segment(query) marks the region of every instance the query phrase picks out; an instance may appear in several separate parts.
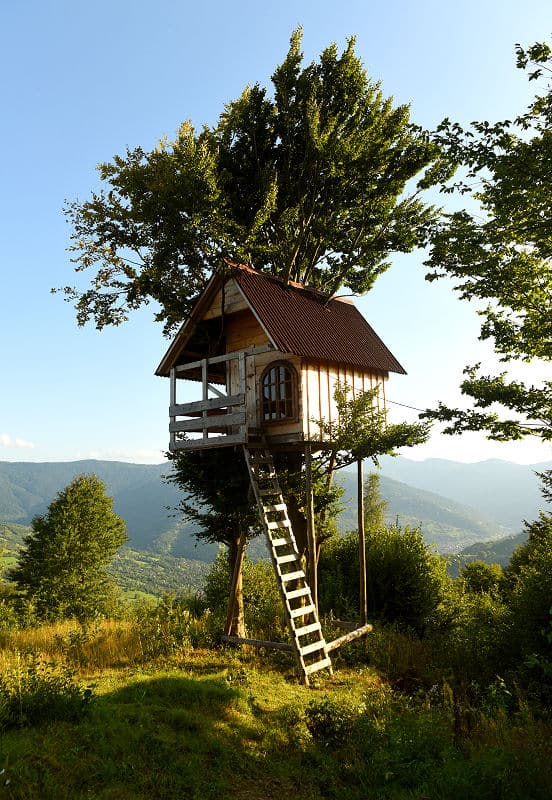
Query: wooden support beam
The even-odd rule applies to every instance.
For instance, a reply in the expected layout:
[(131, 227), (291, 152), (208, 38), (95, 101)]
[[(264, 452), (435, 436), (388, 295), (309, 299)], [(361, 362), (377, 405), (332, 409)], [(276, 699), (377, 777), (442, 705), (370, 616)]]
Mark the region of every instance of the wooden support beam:
[(221, 636), (221, 641), (227, 643), (243, 645), (248, 645), (258, 647), (263, 647), (269, 649), (278, 649), (288, 651), (294, 650), (291, 644), (283, 642), (275, 642), (260, 640), (244, 638), (236, 636), (225, 635)]
[(222, 447), (239, 444), (244, 444), (247, 439), (245, 431), (235, 435), (228, 435), (214, 436), (207, 439), (202, 438), (183, 440), (178, 440), (170, 446), (170, 451), (185, 450), (204, 449), (216, 447)]
[(307, 557), (308, 561), (307, 566), (308, 583), (310, 587), (312, 599), (317, 612), (318, 612), (318, 592), (316, 546), (316, 533), (314, 519), (314, 506), (312, 476), (311, 449), (310, 445), (307, 441), (305, 444), (305, 464), (306, 486), (307, 535)]
[(227, 617), (224, 632), (225, 635), (229, 635), (232, 628), (232, 624), (234, 616), (234, 611), (236, 603), (237, 588), (241, 576), (245, 554), (246, 536), (246, 531), (243, 531), (240, 535), (238, 542), (236, 560), (230, 589), (230, 593)]
[(364, 520), (365, 515), (364, 504), (363, 463), (361, 457), (357, 462), (357, 466), (358, 518), (359, 556), (360, 578), (359, 592), (360, 620), (362, 625), (366, 624), (368, 615), (367, 592), (366, 555), (365, 527)]
[(363, 636), (373, 630), (373, 626), (370, 624), (366, 624), (361, 627), (350, 632), (342, 636), (335, 640), (326, 643), (326, 650), (330, 652), (345, 644)]
[(178, 365), (174, 368), (177, 375), (179, 375), (186, 372), (202, 368), (204, 361), (208, 361), (208, 365), (212, 365), (229, 361), (234, 359), (238, 359), (241, 354), (245, 356), (258, 354), (275, 350), (276, 349), (271, 345), (260, 346), (247, 348), (242, 351), (235, 351), (218, 356), (212, 356), (207, 358), (184, 364)]

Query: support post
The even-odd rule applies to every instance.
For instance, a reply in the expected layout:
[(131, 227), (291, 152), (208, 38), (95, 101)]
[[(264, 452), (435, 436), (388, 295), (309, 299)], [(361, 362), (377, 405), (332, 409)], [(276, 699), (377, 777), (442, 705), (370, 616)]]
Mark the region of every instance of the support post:
[(228, 610), (226, 622), (223, 635), (228, 636), (231, 634), (234, 617), (234, 612), (236, 601), (237, 590), (242, 571), (245, 553), (246, 537), (246, 533), (244, 530), (240, 535), (238, 542), (237, 549), (236, 559), (231, 583)]
[(311, 591), (312, 600), (318, 614), (318, 593), (317, 570), (316, 537), (316, 533), (314, 519), (314, 505), (312, 475), (312, 469), (311, 450), (310, 443), (305, 443), (305, 459), (306, 493), (307, 529), (307, 556), (308, 560), (307, 569), (308, 581)]
[[(176, 404), (176, 371), (174, 367), (170, 371), (170, 409), (174, 408)], [(169, 448), (171, 451), (174, 447), (176, 440), (176, 433), (172, 430), (170, 433), (170, 443)], [(175, 416), (171, 416), (172, 412), (171, 410), (169, 415), (170, 419), (170, 422), (174, 422), (177, 418)]]
[(357, 461), (357, 480), (358, 502), (358, 527), (359, 549), (359, 569), (360, 573), (359, 596), (360, 616), (361, 626), (366, 625), (368, 612), (367, 599), (366, 552), (364, 513), (364, 492), (363, 469), (363, 463), (361, 457)]

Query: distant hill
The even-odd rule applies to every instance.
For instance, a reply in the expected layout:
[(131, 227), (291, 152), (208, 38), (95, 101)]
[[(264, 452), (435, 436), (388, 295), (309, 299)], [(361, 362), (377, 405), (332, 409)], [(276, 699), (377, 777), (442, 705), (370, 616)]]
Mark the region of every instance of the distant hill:
[(441, 459), (430, 459), (422, 461), (415, 461), (400, 457), (384, 457), (381, 461), (383, 475), (417, 488), (443, 495), (459, 503), (481, 511), (487, 519), (493, 520), (498, 525), (516, 532), (520, 530), (524, 519), (531, 520), (536, 518), (540, 509), (544, 508), (544, 501), (540, 492), (538, 479), (535, 475), (535, 471), (541, 472), (552, 468), (552, 461), (531, 465), (522, 465), (494, 459), (475, 463), (462, 463)]
[[(420, 527), (426, 541), (434, 545), (440, 553), (455, 553), (472, 543), (488, 540), (500, 539), (512, 531), (488, 519), (481, 511), (462, 505), (442, 495), (418, 489), (380, 474), (380, 488), (382, 497), (388, 501), (386, 521), (390, 523), (398, 522), (402, 526)], [(356, 516), (356, 475), (344, 469), (339, 478), (346, 490), (344, 497), (346, 507), (340, 519), (340, 528), (355, 529), (357, 525)]]
[[(180, 591), (187, 587), (196, 590), (202, 585), (208, 566), (216, 554), (218, 546), (196, 541), (193, 524), (181, 520), (175, 511), (180, 499), (179, 489), (162, 478), (170, 471), (170, 464), (145, 465), (106, 461), (88, 460), (58, 463), (0, 462), (0, 547), (4, 552), (4, 565), (13, 563), (33, 516), (44, 513), (55, 495), (79, 474), (94, 473), (105, 482), (116, 512), (126, 520), (130, 540), (114, 561), (112, 570), (120, 584), (129, 591), (144, 591), (156, 594), (169, 590)], [(420, 527), (427, 542), (436, 546), (440, 553), (454, 555), (457, 565), (477, 558), (506, 565), (515, 547), (525, 538), (520, 532), (522, 518), (534, 519), (543, 506), (533, 468), (497, 461), (466, 464), (437, 460), (418, 462), (398, 459), (383, 459), (383, 473), (380, 478), (382, 496), (389, 502), (387, 521)], [(338, 477), (345, 489), (339, 527), (342, 532), (356, 528), (356, 472), (343, 470)], [(248, 556), (255, 560), (268, 555), (261, 536), (248, 545)], [(390, 471), (409, 479), (403, 481), (389, 475)], [(459, 501), (458, 496), (470, 499), (471, 507)], [(434, 487), (440, 491), (430, 491), (422, 485)], [(552, 465), (538, 465), (540, 471)]]
[[(383, 495), (389, 502), (389, 521), (399, 520), (400, 524), (420, 525), (427, 541), (436, 545), (441, 552), (457, 552), (474, 542), (500, 538), (520, 531), (520, 522), (509, 525), (488, 510), (487, 500), (493, 512), (499, 504), (499, 495), (504, 498), (502, 505), (512, 507), (513, 497), (518, 497), (520, 505), (502, 518), (521, 520), (523, 516), (534, 517), (540, 504), (537, 480), (530, 468), (504, 462), (485, 462), (469, 465), (443, 461), (416, 462), (399, 458), (385, 459), (381, 481)], [(106, 461), (86, 460), (60, 463), (0, 462), (0, 521), (28, 526), (34, 515), (44, 513), (57, 492), (66, 487), (77, 474), (94, 473), (106, 483), (108, 491), (114, 498), (114, 508), (126, 521), (130, 539), (129, 547), (196, 561), (211, 561), (218, 547), (195, 541), (193, 524), (181, 520), (174, 510), (181, 498), (178, 488), (162, 479), (170, 470), (170, 464), (145, 465)], [(345, 509), (339, 521), (341, 531), (356, 528), (356, 478), (353, 472), (342, 471), (341, 476), (346, 488)], [(494, 489), (478, 495), (479, 502), (468, 507), (456, 498), (460, 494), (473, 499), (476, 480)], [(494, 464), (501, 476), (515, 476), (516, 487), (525, 486), (524, 493), (517, 493), (509, 478), (499, 492), (500, 483), (493, 471)], [(261, 557), (265, 552), (262, 540), (257, 540), (249, 550), (253, 558)], [(410, 480), (400, 480), (388, 474), (392, 470), (410, 475)], [(455, 477), (451, 485), (446, 485), (446, 474)], [(436, 487), (437, 491), (422, 487), (422, 483)], [(477, 480), (471, 476), (470, 469), (475, 471)], [(461, 486), (472, 486), (471, 492)]]

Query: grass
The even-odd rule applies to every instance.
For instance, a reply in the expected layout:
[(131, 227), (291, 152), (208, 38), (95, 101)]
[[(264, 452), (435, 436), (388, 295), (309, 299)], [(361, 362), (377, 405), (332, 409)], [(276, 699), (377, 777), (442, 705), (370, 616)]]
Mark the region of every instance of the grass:
[(0, 672), (8, 671), (23, 652), (73, 666), (78, 684), (93, 687), (93, 700), (79, 719), (49, 719), (35, 725), (0, 732), (0, 798), (11, 800), (180, 800), (254, 800), (289, 797), (311, 800), (474, 800), (549, 800), (552, 783), (552, 727), (546, 719), (535, 719), (526, 708), (508, 716), (502, 708), (472, 717), (469, 734), (458, 740), (450, 696), (439, 686), (431, 693), (404, 694), (371, 668), (341, 665), (333, 678), (321, 674), (314, 689), (299, 686), (289, 654), (183, 647), (167, 656), (149, 661), (140, 655), (135, 629), (127, 622), (109, 622), (85, 633), (68, 623), (1, 635)]

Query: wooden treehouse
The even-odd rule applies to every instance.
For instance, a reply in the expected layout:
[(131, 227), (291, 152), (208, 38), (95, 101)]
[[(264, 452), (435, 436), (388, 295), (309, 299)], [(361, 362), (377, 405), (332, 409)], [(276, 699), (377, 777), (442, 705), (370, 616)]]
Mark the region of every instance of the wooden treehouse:
[[(311, 452), (324, 447), (328, 423), (338, 422), (338, 412), (334, 394), (337, 386), (349, 385), (352, 395), (380, 386), (377, 403), (385, 405), (385, 389), (389, 372), (405, 373), (403, 368), (349, 299), (328, 297), (295, 283), (287, 284), (277, 278), (243, 265), (232, 264), (227, 275), (214, 274), (162, 360), (155, 374), (170, 378), (170, 450), (242, 447), (279, 586), (292, 643), (265, 643), (293, 650), (301, 676), (308, 686), (310, 674), (331, 666), (330, 651), (371, 629), (366, 624), (333, 642), (325, 642), (318, 617), (315, 573), (316, 548), (310, 479)], [(308, 528), (306, 566), (297, 543), (275, 469), (273, 452), (283, 450), (305, 454)], [(195, 382), (201, 396), (190, 402), (178, 402), (178, 391), (185, 381)], [(261, 644), (253, 640), (241, 639), (242, 643)]]

